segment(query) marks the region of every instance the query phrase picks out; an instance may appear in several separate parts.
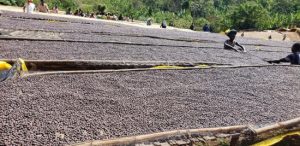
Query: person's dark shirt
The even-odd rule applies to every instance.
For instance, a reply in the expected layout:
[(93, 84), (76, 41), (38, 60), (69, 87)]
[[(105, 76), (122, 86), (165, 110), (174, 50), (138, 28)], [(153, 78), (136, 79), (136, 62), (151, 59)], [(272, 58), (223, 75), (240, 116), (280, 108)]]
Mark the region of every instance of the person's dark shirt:
[(193, 23), (190, 27), (191, 30), (194, 30), (195, 29), (195, 25)]
[(152, 23), (151, 21), (153, 20), (149, 18), (148, 20), (147, 18), (147, 22), (146, 22), (149, 27)]
[(231, 48), (226, 45), (229, 45), (234, 48), (237, 44), (237, 42), (233, 41), (232, 43), (230, 40), (226, 40), (224, 43), (224, 49), (226, 49), (230, 50)]
[(163, 21), (161, 25), (162, 28), (166, 28), (167, 26), (166, 21)]
[(289, 55), (285, 58), (284, 59), (294, 65), (300, 65), (300, 52), (296, 52), (298, 53), (294, 53)]
[(208, 32), (210, 32), (210, 29), (208, 25), (204, 25), (206, 26), (203, 26), (203, 31)]

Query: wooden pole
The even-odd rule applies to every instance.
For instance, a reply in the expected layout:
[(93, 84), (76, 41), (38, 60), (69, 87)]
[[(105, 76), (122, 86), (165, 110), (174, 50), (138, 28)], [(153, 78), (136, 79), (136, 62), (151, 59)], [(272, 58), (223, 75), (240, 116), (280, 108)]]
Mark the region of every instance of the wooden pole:
[[(206, 68), (198, 68), (197, 66), (195, 67), (186, 67), (178, 69), (176, 68), (159, 69), (147, 68), (140, 68), (122, 69), (109, 69), (87, 70), (83, 70), (65, 71), (43, 71), (35, 72), (31, 73), (31, 72), (24, 74), (23, 78), (24, 77), (36, 76), (43, 75), (49, 75), (68, 74), (82, 74), (101, 73), (107, 73), (122, 72), (137, 71), (141, 71), (160, 70), (187, 70), (200, 69), (204, 69), (223, 68), (238, 68), (257, 67), (263, 67), (274, 66), (272, 65), (269, 65), (265, 66), (210, 66)], [(286, 65), (275, 65), (278, 66), (288, 66)], [(289, 66), (292, 67), (300, 67), (298, 66)]]
[(136, 136), (120, 138), (108, 140), (99, 140), (86, 142), (82, 143), (75, 144), (69, 145), (72, 146), (106, 146), (125, 145), (134, 144), (143, 142), (148, 141), (166, 138), (168, 137), (180, 135), (195, 134), (211, 133), (214, 134), (218, 133), (222, 133), (239, 132), (247, 128), (247, 126), (241, 125), (239, 126), (222, 127), (216, 128), (210, 128), (196, 129), (182, 130), (178, 130), (163, 132)]
[[(170, 66), (191, 67), (197, 66), (197, 65), (201, 64), (210, 65), (208, 66), (214, 65), (218, 65), (217, 63), (209, 62), (201, 62), (195, 63), (185, 62), (181, 62), (155, 61), (119, 61), (111, 60), (113, 61), (91, 60), (26, 60), (26, 64), (30, 71), (78, 71), (99, 70), (111, 70), (130, 69), (134, 69), (151, 68), (157, 66), (163, 66), (167, 65)], [(7, 63), (13, 64), (16, 60), (2, 59), (2, 61), (9, 62)]]
[(296, 125), (299, 125), (300, 123), (300, 117), (298, 118), (297, 118), (290, 120), (282, 122), (281, 122), (268, 126), (256, 129), (255, 128), (255, 132), (257, 135), (271, 131), (280, 129), (285, 128), (292, 127)]
[(152, 46), (169, 47), (173, 47), (190, 48), (197, 48), (214, 49), (222, 49), (222, 48), (206, 46), (202, 47), (203, 46), (197, 46), (179, 45), (175, 45), (161, 44), (143, 43), (128, 42), (110, 41), (96, 41), (84, 40), (80, 40), (62, 39), (42, 39), (30, 38), (12, 37), (0, 37), (0, 40), (10, 40), (27, 41), (39, 41), (56, 42), (67, 42), (84, 43), (91, 43), (108, 44), (115, 44), (126, 45), (143, 46)]

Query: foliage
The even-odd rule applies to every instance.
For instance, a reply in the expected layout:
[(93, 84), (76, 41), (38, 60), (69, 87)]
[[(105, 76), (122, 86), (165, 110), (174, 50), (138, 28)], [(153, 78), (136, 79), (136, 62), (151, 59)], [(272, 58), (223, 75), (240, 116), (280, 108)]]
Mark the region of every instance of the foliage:
[(5, 5), (12, 5), (10, 1), (11, 0), (0, 0), (0, 4)]
[(202, 28), (205, 24), (209, 24), (209, 21), (204, 18), (197, 18), (199, 19), (194, 19), (195, 29), (195, 30), (199, 30), (198, 31), (202, 30)]
[(94, 6), (94, 10), (95, 10), (97, 14), (104, 15), (105, 14), (106, 6), (104, 5), (98, 4), (100, 5), (96, 5)]
[(300, 11), (298, 11), (295, 15), (294, 25), (298, 27), (300, 27)]
[(191, 13), (192, 17), (203, 17), (205, 18), (211, 15), (213, 15), (214, 9), (213, 3), (214, 4), (213, 0), (193, 0), (195, 1), (191, 1), (190, 10), (191, 8)]
[(267, 10), (263, 8), (263, 6), (259, 4), (252, 1), (251, 1), (244, 3), (239, 6), (235, 8), (233, 14), (232, 13), (233, 26), (238, 29), (246, 29), (253, 28), (262, 29), (266, 29), (270, 26), (268, 26), (268, 21), (270, 20), (269, 15)]
[(224, 140), (220, 140), (218, 145), (221, 146), (230, 146), (229, 142), (228, 142)]
[(7, 5), (16, 5), (16, 1), (14, 0), (0, 0), (0, 4)]
[(178, 18), (173, 20), (175, 27), (184, 28), (189, 28), (191, 25), (190, 21), (191, 22), (193, 21), (193, 17), (192, 19), (191, 15), (184, 15), (180, 18)]

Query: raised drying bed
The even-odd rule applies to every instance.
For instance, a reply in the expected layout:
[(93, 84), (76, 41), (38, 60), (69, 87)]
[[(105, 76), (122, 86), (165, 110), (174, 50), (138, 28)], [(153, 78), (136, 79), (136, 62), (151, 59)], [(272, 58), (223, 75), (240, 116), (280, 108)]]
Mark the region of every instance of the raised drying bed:
[(70, 144), (92, 140), (101, 140), (173, 130), (218, 127), (236, 125), (253, 125), (260, 127), (277, 122), (295, 118), (300, 114), (299, 107), (300, 101), (298, 96), (300, 87), (299, 77), (294, 75), (300, 71), (300, 67), (276, 66), (262, 67), (222, 68), (184, 70), (155, 70), (128, 72), (121, 72), (78, 74), (65, 74), (34, 76), (16, 80), (10, 80), (0, 85), (2, 91), (0, 101), (1, 105), (0, 110), (3, 119), (0, 134), (2, 138), (1, 142), (8, 145), (20, 144), (21, 145)]

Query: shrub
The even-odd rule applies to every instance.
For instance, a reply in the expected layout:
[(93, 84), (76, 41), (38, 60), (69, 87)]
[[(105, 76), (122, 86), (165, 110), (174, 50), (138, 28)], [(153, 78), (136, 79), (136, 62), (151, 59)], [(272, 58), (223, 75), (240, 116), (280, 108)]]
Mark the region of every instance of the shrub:
[(194, 20), (195, 30), (200, 31), (202, 31), (203, 26), (206, 24), (210, 24), (209, 21), (204, 18), (199, 18)]
[(5, 5), (11, 5), (13, 4), (9, 1), (11, 0), (0, 0), (0, 4)]
[(170, 12), (158, 12), (153, 15), (154, 19), (154, 20), (156, 23), (160, 23), (164, 20), (168, 21), (166, 22), (174, 21), (176, 18), (175, 14)]
[(25, 2), (24, 0), (14, 0), (16, 1), (16, 5), (20, 7), (24, 6)]
[(190, 27), (192, 23), (192, 19), (188, 20), (189, 19), (180, 18), (178, 20), (177, 18), (174, 22), (175, 27), (182, 28), (190, 29), (188, 28)]
[(254, 29), (252, 28), (264, 29), (267, 25), (262, 21), (268, 21), (269, 19), (269, 14), (267, 10), (265, 9), (259, 4), (252, 1), (241, 4), (240, 6), (236, 7), (232, 15), (232, 18), (234, 26), (237, 29)]

